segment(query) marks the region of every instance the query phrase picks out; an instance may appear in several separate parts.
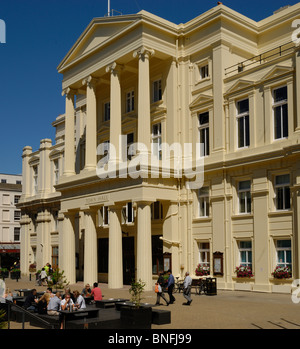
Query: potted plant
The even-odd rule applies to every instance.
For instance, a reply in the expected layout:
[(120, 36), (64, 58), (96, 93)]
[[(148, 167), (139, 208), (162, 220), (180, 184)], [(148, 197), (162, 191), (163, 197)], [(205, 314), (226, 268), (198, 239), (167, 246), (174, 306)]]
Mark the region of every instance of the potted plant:
[(292, 272), (290, 267), (276, 266), (276, 267), (272, 273), (272, 276), (276, 279), (288, 279), (292, 277)]
[(209, 275), (210, 273), (209, 265), (205, 264), (198, 264), (198, 265), (195, 271), (196, 276), (202, 276)]
[(131, 303), (125, 304), (125, 306), (121, 307), (121, 327), (128, 329), (151, 329), (152, 317), (152, 308), (148, 306), (141, 304), (142, 297), (144, 290), (145, 286), (145, 282), (140, 279), (137, 281), (133, 281), (129, 290), (131, 297)]
[(11, 279), (18, 279), (16, 280), (20, 279), (20, 273), (21, 273), (20, 269), (16, 268), (14, 268), (10, 271), (10, 275)]
[(245, 266), (241, 265), (238, 267), (236, 267), (235, 272), (238, 278), (250, 278), (254, 276), (252, 272), (252, 270), (250, 266)]
[(64, 274), (64, 270), (60, 271), (59, 267), (55, 270), (54, 270), (51, 276), (51, 280), (48, 280), (48, 286), (54, 288), (54, 287), (57, 289), (62, 289), (69, 285), (69, 283), (66, 278)]
[(29, 272), (32, 273), (36, 273), (36, 265), (37, 264), (33, 263), (29, 265)]
[(0, 278), (4, 279), (9, 277), (9, 272), (7, 268), (0, 268)]

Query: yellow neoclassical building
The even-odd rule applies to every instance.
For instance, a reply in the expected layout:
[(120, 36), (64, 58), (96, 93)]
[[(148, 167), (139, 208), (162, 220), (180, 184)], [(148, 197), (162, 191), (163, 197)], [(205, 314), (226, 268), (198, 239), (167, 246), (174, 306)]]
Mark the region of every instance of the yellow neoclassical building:
[[(194, 276), (197, 265), (209, 268), (210, 275), (217, 277), (218, 288), (272, 292), (291, 292), (292, 280), (300, 278), (300, 161), (300, 57), (296, 21), (300, 16), (300, 4), (281, 9), (269, 17), (258, 22), (244, 16), (221, 4), (183, 24), (175, 24), (145, 11), (135, 14), (93, 19), (57, 68), (63, 76), (62, 90), (66, 102), (65, 112), (53, 122), (56, 132), (55, 144), (44, 138), (35, 152), (28, 146), (23, 149), (23, 191), (19, 206), (22, 210), (21, 253), (21, 271), (27, 275), (29, 264), (36, 262), (38, 270), (48, 262), (64, 271), (69, 282), (107, 282), (110, 288), (120, 288), (135, 278), (145, 280), (147, 291), (152, 288), (159, 271), (171, 268), (175, 276), (183, 277), (187, 270)], [(291, 270), (291, 278), (279, 279), (272, 274), (277, 266)], [(239, 278), (235, 268), (240, 266), (251, 268), (253, 277)], [(202, 176), (199, 187), (190, 184), (195, 182), (199, 148)], [(191, 158), (192, 176), (180, 162)], [(174, 145), (183, 152), (169, 151), (168, 146)], [(184, 151), (186, 144), (192, 144), (192, 153)]]

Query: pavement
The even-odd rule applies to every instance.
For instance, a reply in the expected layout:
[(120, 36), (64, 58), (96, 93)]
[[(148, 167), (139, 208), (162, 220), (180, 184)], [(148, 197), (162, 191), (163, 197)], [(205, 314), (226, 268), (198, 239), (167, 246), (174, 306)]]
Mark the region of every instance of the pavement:
[[(202, 329), (300, 329), (300, 303), (294, 303), (290, 294), (274, 294), (243, 291), (218, 290), (216, 295), (197, 295), (192, 292), (192, 302), (190, 306), (183, 305), (186, 301), (181, 293), (174, 293), (176, 299), (175, 303), (167, 306), (162, 299), (159, 308), (171, 311), (171, 324), (163, 325), (152, 325), (152, 330), (177, 329), (187, 330)], [(29, 289), (36, 288), (38, 292), (46, 290), (47, 286), (37, 286), (35, 280), (30, 281), (28, 277), (24, 276), (17, 281), (9, 279), (5, 280), (6, 287), (10, 288), (12, 292), (16, 289)], [(103, 293), (104, 299), (113, 298), (130, 298), (129, 290), (130, 286), (125, 286), (120, 289), (108, 289), (107, 284), (100, 284), (99, 285)], [(144, 292), (142, 301), (145, 303), (155, 304), (156, 300), (155, 290)], [(80, 293), (84, 286), (84, 282), (78, 282), (69, 286), (72, 292), (77, 289)], [(11, 329), (22, 329), (22, 324), (11, 322)], [(28, 324), (30, 323), (25, 323), (25, 329), (35, 329)]]

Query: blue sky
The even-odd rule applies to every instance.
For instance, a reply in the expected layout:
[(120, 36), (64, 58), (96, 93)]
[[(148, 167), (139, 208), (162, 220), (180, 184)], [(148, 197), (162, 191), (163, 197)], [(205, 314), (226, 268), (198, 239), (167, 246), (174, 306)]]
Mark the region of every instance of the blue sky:
[[(22, 173), (22, 150), (24, 146), (29, 145), (36, 151), (42, 138), (50, 138), (54, 141), (54, 129), (51, 124), (59, 114), (64, 113), (64, 99), (61, 95), (61, 85), (62, 77), (55, 69), (83, 31), (94, 17), (103, 17), (107, 12), (107, 0), (0, 0), (0, 19), (4, 20), (6, 25), (6, 44), (0, 44), (0, 106), (1, 124), (0, 153), (0, 173)], [(218, 1), (206, 0), (165, 0), (161, 1), (153, 0), (111, 0), (111, 8), (126, 14), (136, 13), (143, 9), (153, 13), (177, 24), (186, 22), (215, 6)], [(285, 0), (253, 0), (249, 1), (233, 0), (223, 1), (223, 4), (257, 21), (272, 15), (273, 11), (285, 5), (293, 5), (299, 1)]]

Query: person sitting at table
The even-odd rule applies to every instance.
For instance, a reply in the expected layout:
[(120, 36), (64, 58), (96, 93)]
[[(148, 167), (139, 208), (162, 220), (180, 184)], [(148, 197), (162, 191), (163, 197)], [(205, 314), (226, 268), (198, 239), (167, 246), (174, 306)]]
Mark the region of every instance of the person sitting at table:
[(82, 296), (86, 297), (90, 297), (91, 295), (91, 289), (89, 284), (86, 284), (81, 293)]
[(4, 299), (6, 299), (10, 301), (13, 301), (13, 295), (9, 288), (6, 288), (5, 291), (4, 295)]
[[(64, 299), (61, 301), (60, 306), (60, 310), (67, 310), (71, 309), (74, 310), (74, 303), (72, 299), (71, 298), (70, 293), (66, 293)], [(63, 321), (62, 314), (60, 314), (60, 319), (61, 327), (59, 328), (63, 329)]]
[(50, 299), (50, 294), (46, 292), (38, 301), (37, 304), (37, 312), (40, 314), (47, 314), (47, 309)]
[(52, 289), (51, 287), (48, 287), (46, 291), (47, 294), (48, 292), (51, 298), (55, 296), (55, 294), (53, 294)]
[(102, 300), (102, 294), (101, 290), (98, 286), (98, 284), (96, 281), (93, 285), (93, 290), (92, 288), (91, 296), (93, 297), (94, 301)]
[(67, 294), (69, 294), (74, 304), (75, 300), (73, 293), (72, 293), (70, 288), (68, 287), (66, 288), (65, 289), (65, 293), (62, 297), (63, 300)]
[(36, 289), (32, 289), (30, 294), (26, 297), (23, 308), (24, 307), (27, 310), (34, 310), (32, 311), (37, 312), (37, 301), (38, 303), (37, 295), (37, 291)]
[(47, 307), (47, 314), (50, 315), (59, 315), (59, 313), (61, 302), (61, 294), (62, 293), (58, 292), (53, 296), (55, 297), (50, 297), (49, 303)]
[(80, 292), (76, 290), (73, 292), (75, 299), (75, 307), (78, 309), (85, 309), (86, 307), (85, 301), (83, 296), (79, 293)]

